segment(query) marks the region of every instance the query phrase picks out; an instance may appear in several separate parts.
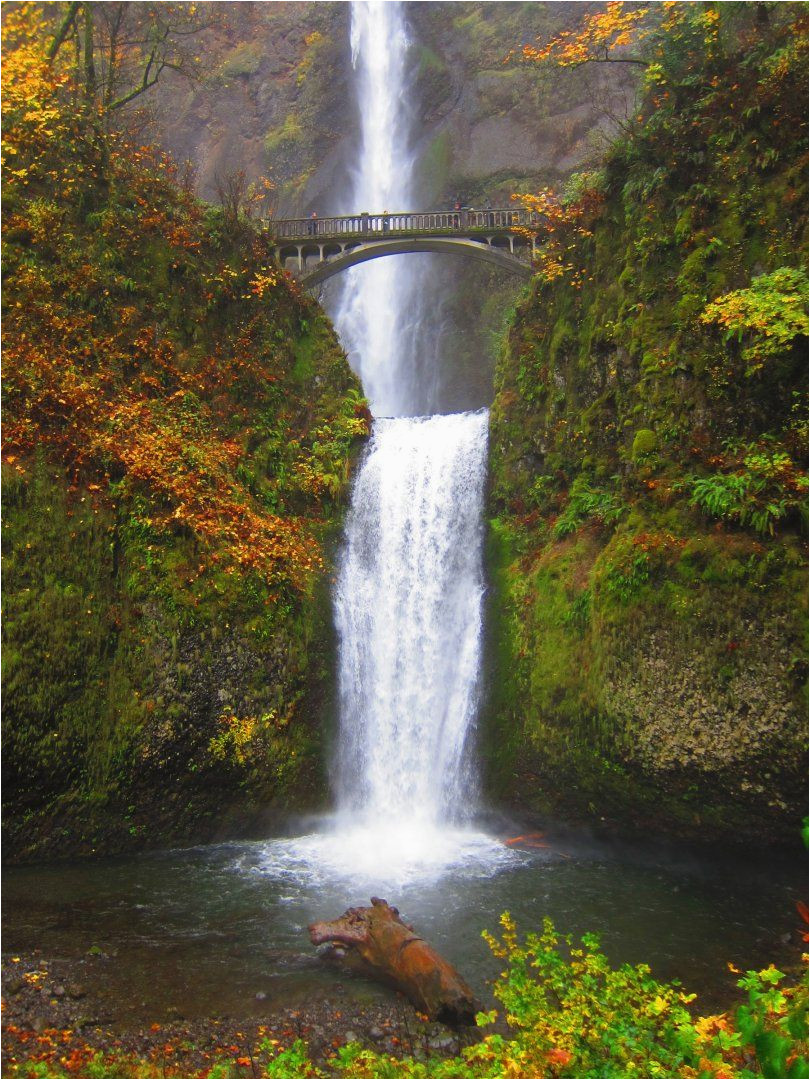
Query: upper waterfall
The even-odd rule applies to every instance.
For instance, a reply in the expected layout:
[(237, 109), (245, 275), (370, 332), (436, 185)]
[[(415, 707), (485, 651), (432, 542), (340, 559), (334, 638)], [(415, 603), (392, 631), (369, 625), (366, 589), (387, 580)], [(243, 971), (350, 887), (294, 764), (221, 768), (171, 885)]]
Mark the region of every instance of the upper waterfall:
[[(412, 117), (408, 94), (408, 57), (410, 41), (402, 4), (385, 0), (354, 0), (351, 7), (351, 48), (357, 106), (360, 120), (359, 145), (350, 199), (345, 210), (393, 211), (414, 205), (414, 163)], [(411, 257), (397, 260), (384, 259), (350, 270), (334, 317), (336, 328), (362, 381), (374, 415), (396, 416), (413, 414), (415, 401), (417, 341), (423, 305), (418, 302), (419, 281)]]

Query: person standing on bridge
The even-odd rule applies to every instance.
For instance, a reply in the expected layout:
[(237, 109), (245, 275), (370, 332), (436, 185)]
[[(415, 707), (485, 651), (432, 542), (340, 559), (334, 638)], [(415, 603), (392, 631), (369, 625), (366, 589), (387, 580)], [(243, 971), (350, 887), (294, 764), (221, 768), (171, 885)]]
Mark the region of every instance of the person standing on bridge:
[(390, 224), (389, 212), (387, 209), (383, 211), (382, 220), (382, 229), (384, 233), (389, 232)]
[(308, 232), (310, 236), (315, 236), (317, 229), (317, 213), (313, 210), (311, 214), (310, 219), (308, 226)]

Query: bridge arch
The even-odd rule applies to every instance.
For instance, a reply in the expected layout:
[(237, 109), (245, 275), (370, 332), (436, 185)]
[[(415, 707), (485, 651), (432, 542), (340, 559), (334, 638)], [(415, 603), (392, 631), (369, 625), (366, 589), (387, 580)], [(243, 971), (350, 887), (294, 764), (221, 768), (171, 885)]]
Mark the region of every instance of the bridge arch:
[(352, 266), (374, 259), (398, 254), (427, 252), (438, 253), (450, 253), (475, 259), (497, 266), (509, 273), (527, 279), (531, 276), (532, 270), (530, 265), (513, 255), (507, 246), (502, 247), (469, 239), (448, 236), (439, 237), (378, 240), (353, 246), (330, 260), (321, 262), (311, 270), (302, 274), (300, 281), (305, 288), (315, 287)]

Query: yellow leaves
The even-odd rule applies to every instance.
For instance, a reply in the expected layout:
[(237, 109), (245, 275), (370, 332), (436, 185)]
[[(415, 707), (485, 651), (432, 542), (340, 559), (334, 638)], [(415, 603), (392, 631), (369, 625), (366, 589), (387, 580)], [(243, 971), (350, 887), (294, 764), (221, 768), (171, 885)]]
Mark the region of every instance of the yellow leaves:
[(694, 1028), (701, 1040), (707, 1040), (711, 1038), (720, 1030), (727, 1031), (729, 1026), (726, 1014), (719, 1014), (706, 1017), (700, 1017), (694, 1024)]
[(574, 202), (563, 204), (551, 188), (545, 188), (534, 194), (522, 194), (512, 196), (537, 217), (537, 223), (530, 226), (516, 226), (514, 231), (532, 241), (536, 238), (540, 245), (536, 250), (535, 265), (537, 274), (545, 283), (550, 283), (566, 275), (570, 276), (570, 286), (580, 289), (586, 277), (585, 268), (579, 268), (569, 259), (582, 239), (593, 234), (588, 223), (603, 201), (603, 195), (587, 187)]
[(524, 59), (534, 62), (551, 62), (560, 67), (573, 67), (589, 62), (607, 60), (612, 52), (643, 40), (649, 32), (642, 27), (650, 10), (648, 6), (635, 7), (619, 2), (608, 2), (604, 10), (585, 16), (577, 29), (565, 30), (540, 48), (525, 45), (522, 51)]
[(264, 267), (257, 271), (248, 284), (249, 289), (251, 294), (261, 299), (267, 291), (275, 287), (281, 278), (281, 271), (275, 268)]

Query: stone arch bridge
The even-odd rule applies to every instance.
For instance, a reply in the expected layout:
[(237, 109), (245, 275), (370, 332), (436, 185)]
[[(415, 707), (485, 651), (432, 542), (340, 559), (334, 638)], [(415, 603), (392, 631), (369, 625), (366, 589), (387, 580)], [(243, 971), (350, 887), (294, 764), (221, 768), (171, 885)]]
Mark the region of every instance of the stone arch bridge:
[[(320, 218), (274, 219), (269, 224), (276, 262), (296, 274), (304, 288), (313, 288), (351, 266), (373, 259), (396, 254), (420, 252), (448, 252), (483, 261), (523, 278), (531, 276), (531, 264), (535, 251), (535, 232), (541, 225), (540, 215), (532, 211), (509, 209), (465, 210), (456, 211), (367, 214)], [(518, 226), (531, 230), (531, 239), (514, 230)]]

